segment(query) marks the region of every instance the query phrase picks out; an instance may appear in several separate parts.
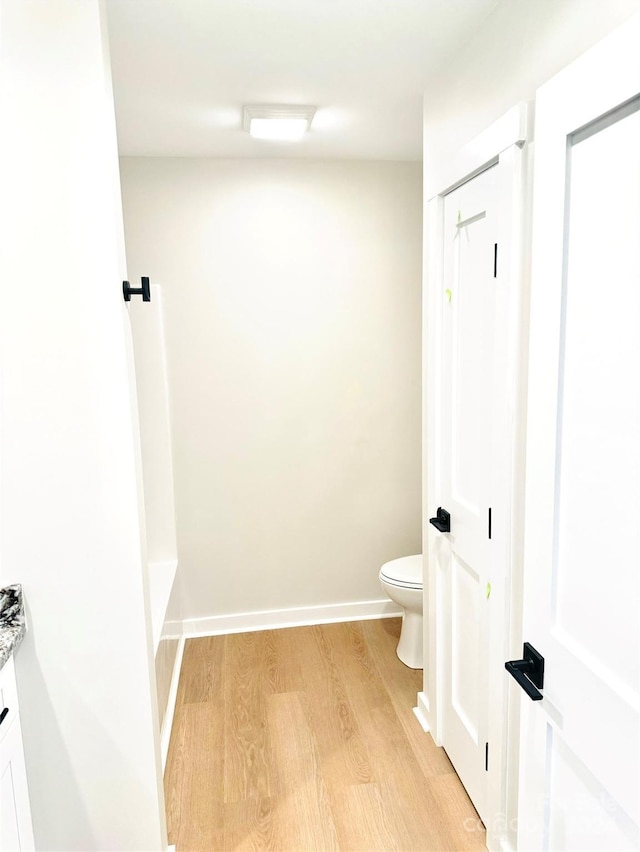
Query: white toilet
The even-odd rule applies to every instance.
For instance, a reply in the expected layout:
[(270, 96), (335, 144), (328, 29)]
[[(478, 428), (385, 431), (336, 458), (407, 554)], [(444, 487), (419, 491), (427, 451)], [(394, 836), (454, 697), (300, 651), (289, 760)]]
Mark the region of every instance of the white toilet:
[(404, 664), (413, 669), (423, 668), (423, 555), (418, 554), (389, 561), (382, 566), (379, 576), (383, 589), (390, 599), (404, 608), (403, 620), (400, 638), (397, 649), (397, 655)]

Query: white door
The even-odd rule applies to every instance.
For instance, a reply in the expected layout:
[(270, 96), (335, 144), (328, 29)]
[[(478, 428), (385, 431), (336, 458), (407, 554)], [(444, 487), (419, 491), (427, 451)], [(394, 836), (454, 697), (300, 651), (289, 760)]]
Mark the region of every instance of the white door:
[(518, 849), (627, 850), (640, 848), (638, 825), (639, 687), (640, 363), (640, 22), (636, 20), (601, 43), (539, 90), (536, 102), (536, 145), (525, 540), (524, 638), (545, 657), (543, 700), (531, 701), (513, 681), (511, 696), (522, 703)]
[(498, 168), (497, 164), (444, 197), (442, 317), (441, 405), (438, 449), (442, 471), (439, 504), (450, 513), (451, 530), (447, 537), (449, 548), (443, 584), (443, 596), (449, 621), (444, 637), (444, 651), (441, 741), (478, 812), (484, 816), (487, 783), (489, 618), (490, 608), (488, 593), (491, 571), (490, 511), (492, 506), (492, 428), (496, 326), (497, 272), (496, 265)]
[[(419, 697), (419, 713), (431, 730), (437, 745), (443, 745), (487, 828), (487, 845), (497, 849), (503, 841), (505, 798), (507, 687), (503, 663), (511, 632), (519, 629), (518, 612), (512, 624), (508, 602), (520, 590), (511, 588), (511, 565), (521, 541), (521, 502), (515, 488), (524, 468), (520, 430), (522, 395), (520, 388), (524, 288), (520, 239), (523, 221), (523, 191), (529, 155), (527, 106), (517, 105), (442, 166), (438, 177), (445, 189), (430, 198), (426, 210), (426, 288), (424, 304), (424, 492), (425, 614), (426, 618), (424, 691)], [(427, 522), (439, 507), (450, 512), (450, 532), (440, 532)]]

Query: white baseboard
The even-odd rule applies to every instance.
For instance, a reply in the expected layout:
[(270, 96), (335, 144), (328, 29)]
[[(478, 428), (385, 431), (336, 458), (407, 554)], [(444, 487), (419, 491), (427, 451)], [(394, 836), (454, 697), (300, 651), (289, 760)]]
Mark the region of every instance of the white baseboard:
[(160, 744), (163, 774), (165, 770), (176, 704), (178, 688), (185, 643), (185, 637), (181, 635), (177, 648), (167, 702), (167, 706), (161, 731)]
[(253, 612), (188, 619), (183, 621), (183, 634), (187, 637), (209, 636), (299, 626), (373, 619), (388, 617), (396, 617), (402, 615), (402, 611), (389, 599), (346, 603)]
[(428, 719), (429, 717), (429, 707), (427, 697), (424, 692), (419, 692), (417, 698), (417, 706), (412, 709), (424, 732), (430, 732), (430, 727)]

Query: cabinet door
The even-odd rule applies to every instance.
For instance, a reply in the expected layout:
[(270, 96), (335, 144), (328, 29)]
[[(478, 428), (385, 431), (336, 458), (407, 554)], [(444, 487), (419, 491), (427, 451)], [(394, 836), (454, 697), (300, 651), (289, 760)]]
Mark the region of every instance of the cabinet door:
[(11, 708), (4, 724), (10, 723), (0, 742), (0, 852), (34, 850), (34, 845), (28, 791), (19, 717), (16, 715), (11, 722), (8, 716), (18, 708)]

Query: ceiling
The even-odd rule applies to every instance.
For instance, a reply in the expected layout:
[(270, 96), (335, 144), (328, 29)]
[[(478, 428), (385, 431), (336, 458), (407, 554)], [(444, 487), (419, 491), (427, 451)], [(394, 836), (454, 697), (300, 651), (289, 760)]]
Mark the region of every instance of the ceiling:
[[(356, 159), (420, 160), (422, 155), (422, 101), (435, 77), (448, 67), (455, 74), (455, 56), (499, 0), (107, 0), (110, 46), (120, 152), (124, 155), (239, 158), (244, 157), (300, 157)], [(277, 143), (252, 139), (242, 128), (242, 105), (259, 103), (310, 104), (318, 107), (311, 129), (301, 143)]]

